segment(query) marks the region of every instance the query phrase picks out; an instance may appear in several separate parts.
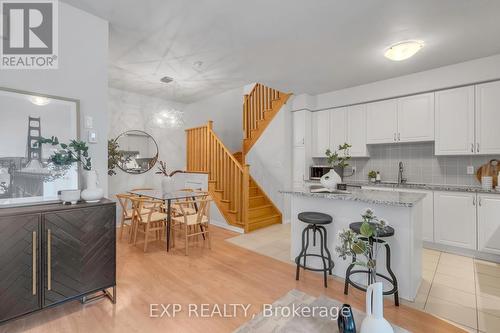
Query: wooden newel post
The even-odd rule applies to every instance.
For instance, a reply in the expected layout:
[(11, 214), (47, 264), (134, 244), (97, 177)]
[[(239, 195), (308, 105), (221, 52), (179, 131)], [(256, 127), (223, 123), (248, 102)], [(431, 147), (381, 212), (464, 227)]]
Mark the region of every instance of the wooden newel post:
[(244, 225), (245, 233), (249, 231), (249, 221), (248, 217), (249, 201), (249, 190), (250, 180), (249, 167), (251, 167), (247, 164), (243, 166), (242, 189), (242, 221)]

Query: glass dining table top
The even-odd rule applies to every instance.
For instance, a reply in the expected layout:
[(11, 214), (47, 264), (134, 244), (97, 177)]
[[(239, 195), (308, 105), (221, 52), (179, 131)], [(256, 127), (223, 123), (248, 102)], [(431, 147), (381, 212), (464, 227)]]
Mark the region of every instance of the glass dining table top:
[(203, 192), (189, 191), (176, 191), (163, 193), (161, 190), (154, 189), (152, 190), (143, 190), (129, 191), (131, 194), (143, 197), (146, 197), (158, 200), (167, 200), (167, 201), (180, 199), (198, 197), (207, 195)]

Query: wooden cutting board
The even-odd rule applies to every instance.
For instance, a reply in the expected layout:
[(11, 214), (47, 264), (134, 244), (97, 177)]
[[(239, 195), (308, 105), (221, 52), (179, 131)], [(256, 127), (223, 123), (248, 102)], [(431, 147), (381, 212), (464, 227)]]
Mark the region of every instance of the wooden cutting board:
[(484, 176), (491, 176), (493, 179), (493, 187), (496, 187), (498, 183), (498, 173), (500, 170), (500, 163), (498, 160), (494, 159), (492, 160), (491, 160), (487, 163), (483, 165), (479, 168), (478, 169), (476, 173), (476, 177), (479, 182), (481, 182), (481, 178)]

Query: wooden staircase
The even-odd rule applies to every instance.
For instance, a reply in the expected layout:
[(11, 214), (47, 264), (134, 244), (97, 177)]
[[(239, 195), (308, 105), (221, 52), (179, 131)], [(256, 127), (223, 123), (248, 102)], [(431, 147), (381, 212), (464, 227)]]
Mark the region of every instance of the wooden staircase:
[(186, 130), (187, 140), (187, 170), (195, 172), (206, 172), (209, 176), (209, 189), (217, 206), (229, 224), (243, 229), (248, 232), (274, 224), (282, 223), (282, 214), (254, 179), (250, 176), (249, 165), (245, 165), (245, 156), (274, 117), (289, 98), (290, 94), (285, 94), (257, 83), (252, 92), (244, 97), (243, 115), (244, 129), (243, 151), (232, 154), (218, 137), (213, 130), (211, 121), (206, 125)]

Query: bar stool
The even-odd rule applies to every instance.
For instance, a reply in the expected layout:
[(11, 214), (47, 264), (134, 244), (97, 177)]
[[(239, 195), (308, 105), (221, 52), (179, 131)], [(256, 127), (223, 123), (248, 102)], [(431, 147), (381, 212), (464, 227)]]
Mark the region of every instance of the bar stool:
[[(302, 231), (302, 246), (300, 254), (296, 257), (295, 262), (297, 266), (296, 273), (296, 280), (299, 281), (299, 275), (300, 267), (306, 270), (322, 272), (324, 273), (324, 287), (327, 288), (327, 272), (332, 276), (332, 270), (334, 266), (334, 262), (332, 261), (330, 252), (327, 246), (327, 231), (324, 225), (331, 224), (333, 220), (332, 217), (326, 214), (315, 212), (303, 212), (298, 215), (298, 219), (309, 225)], [(316, 232), (318, 232), (320, 236), (320, 255), (307, 253), (309, 245), (309, 231), (313, 230), (313, 246), (316, 246)], [(306, 262), (306, 257), (320, 257), (323, 263), (323, 268), (318, 269), (307, 267)], [(303, 264), (299, 263), (303, 258)]]
[[(386, 276), (380, 273), (376, 273), (377, 276), (387, 281), (393, 286), (391, 290), (383, 292), (383, 295), (394, 295), (395, 306), (399, 306), (398, 285), (397, 279), (391, 268), (391, 253), (389, 244), (380, 238), (392, 237), (395, 233), (394, 228), (388, 226), (383, 230), (379, 232), (377, 239), (371, 237), (367, 239), (366, 237), (359, 237), (368, 241), (370, 245), (370, 258), (372, 258), (373, 252), (373, 247), (374, 243), (378, 243), (384, 245), (386, 250), (386, 269), (390, 276)], [(348, 288), (350, 284), (357, 289), (366, 292), (366, 288), (350, 280), (350, 277), (355, 274), (362, 273), (366, 273), (368, 277), (368, 285), (374, 282), (371, 269), (365, 269), (353, 270), (356, 260), (356, 255), (354, 254), (352, 258), (352, 262), (348, 267), (346, 272), (344, 294), (348, 296)], [(349, 224), (350, 229), (355, 233), (360, 234), (360, 229), (363, 223), (363, 221)]]

